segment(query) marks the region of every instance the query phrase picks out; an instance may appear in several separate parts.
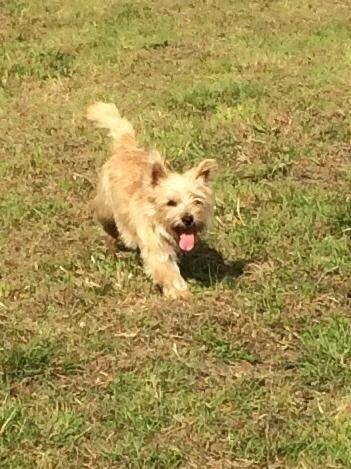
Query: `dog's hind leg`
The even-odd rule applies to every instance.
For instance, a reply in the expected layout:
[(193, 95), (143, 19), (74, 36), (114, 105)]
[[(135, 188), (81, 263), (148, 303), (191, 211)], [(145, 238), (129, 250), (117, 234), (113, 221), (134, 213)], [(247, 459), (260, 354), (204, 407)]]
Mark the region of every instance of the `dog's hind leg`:
[(105, 232), (114, 239), (118, 239), (119, 235), (116, 223), (113, 214), (112, 209), (108, 205), (101, 194), (98, 194), (95, 198), (93, 202), (93, 206), (94, 214), (96, 219), (101, 225)]

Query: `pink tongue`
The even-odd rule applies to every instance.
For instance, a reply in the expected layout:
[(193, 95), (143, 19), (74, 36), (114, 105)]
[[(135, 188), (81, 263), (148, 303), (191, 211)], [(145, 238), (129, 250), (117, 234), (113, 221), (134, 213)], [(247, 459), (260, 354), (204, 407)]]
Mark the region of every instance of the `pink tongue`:
[(195, 242), (195, 238), (194, 234), (181, 233), (179, 243), (180, 248), (184, 251), (191, 251), (194, 247)]

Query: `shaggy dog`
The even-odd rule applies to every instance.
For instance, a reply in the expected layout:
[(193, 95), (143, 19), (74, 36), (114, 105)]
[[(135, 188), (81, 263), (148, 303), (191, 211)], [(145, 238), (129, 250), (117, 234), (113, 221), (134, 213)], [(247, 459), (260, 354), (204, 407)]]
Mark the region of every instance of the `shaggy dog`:
[(133, 127), (129, 121), (122, 117), (114, 104), (97, 103), (90, 106), (87, 111), (87, 118), (95, 123), (97, 127), (106, 128), (114, 141), (112, 157), (103, 165), (99, 180), (97, 194), (93, 203), (96, 218), (108, 234), (115, 238), (119, 236), (126, 247), (133, 249), (139, 248), (146, 272), (150, 275), (154, 282), (162, 288), (164, 295), (173, 298), (185, 296), (188, 292), (186, 283), (180, 273), (177, 263), (177, 255), (182, 251), (192, 251), (199, 235), (206, 227), (212, 212), (212, 192), (209, 185), (210, 174), (216, 167), (215, 159), (207, 159), (182, 174), (170, 171), (160, 154), (155, 151), (146, 151), (138, 146)]

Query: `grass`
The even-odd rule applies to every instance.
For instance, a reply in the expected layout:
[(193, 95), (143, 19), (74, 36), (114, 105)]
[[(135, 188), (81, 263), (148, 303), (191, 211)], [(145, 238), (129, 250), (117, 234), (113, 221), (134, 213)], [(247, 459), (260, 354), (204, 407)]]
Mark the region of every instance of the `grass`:
[[(351, 429), (350, 424), (351, 297), (350, 112), (351, 28), (347, 3), (331, 1), (260, 2), (224, 0), (220, 2), (120, 1), (0, 2), (0, 173), (1, 177), (0, 368), (0, 464), (3, 469), (32, 468), (206, 468), (350, 468)], [(217, 157), (220, 167), (216, 180), (216, 221), (199, 251), (184, 259), (182, 268), (191, 286), (193, 297), (187, 304), (165, 301), (144, 275), (136, 254), (109, 251), (99, 229), (90, 217), (88, 206), (94, 187), (96, 172), (109, 151), (106, 137), (84, 122), (84, 106), (99, 99), (114, 101), (134, 123), (143, 142), (161, 150), (178, 170), (207, 157)]]

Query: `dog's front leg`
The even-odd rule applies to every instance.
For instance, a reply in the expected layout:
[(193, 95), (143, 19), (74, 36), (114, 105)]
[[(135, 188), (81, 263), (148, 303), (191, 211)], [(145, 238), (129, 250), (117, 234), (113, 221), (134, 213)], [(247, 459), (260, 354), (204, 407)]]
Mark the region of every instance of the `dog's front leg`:
[(161, 287), (164, 295), (174, 299), (187, 296), (189, 294), (187, 285), (180, 273), (178, 265), (172, 255), (168, 252), (164, 252), (160, 251), (160, 247), (158, 245), (158, 249), (151, 249), (149, 247), (141, 249), (141, 255), (143, 259), (146, 272), (150, 275), (154, 282)]

